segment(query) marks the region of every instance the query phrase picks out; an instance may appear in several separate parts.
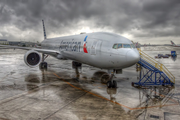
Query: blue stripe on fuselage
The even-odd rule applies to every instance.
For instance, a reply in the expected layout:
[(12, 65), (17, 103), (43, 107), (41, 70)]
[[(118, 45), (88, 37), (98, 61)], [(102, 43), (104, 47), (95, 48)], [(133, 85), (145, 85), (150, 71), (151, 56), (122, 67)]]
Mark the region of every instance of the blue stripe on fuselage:
[(84, 42), (86, 42), (86, 40), (88, 36), (87, 35), (84, 39)]

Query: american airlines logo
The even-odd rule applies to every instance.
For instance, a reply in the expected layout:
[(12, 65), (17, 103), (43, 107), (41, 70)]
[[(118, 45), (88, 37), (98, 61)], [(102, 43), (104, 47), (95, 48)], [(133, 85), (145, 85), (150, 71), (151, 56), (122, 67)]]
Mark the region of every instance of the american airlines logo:
[[(68, 51), (81, 52), (82, 50), (81, 51), (82, 46), (81, 48), (81, 42), (71, 41), (73, 42), (62, 41), (59, 48), (60, 51)], [(86, 38), (87, 40), (87, 35), (84, 40), (83, 49), (84, 53), (88, 53), (86, 43), (87, 43)]]
[(88, 42), (86, 40), (88, 36), (86, 36), (84, 40), (84, 42), (83, 49), (84, 53), (88, 53), (86, 43)]

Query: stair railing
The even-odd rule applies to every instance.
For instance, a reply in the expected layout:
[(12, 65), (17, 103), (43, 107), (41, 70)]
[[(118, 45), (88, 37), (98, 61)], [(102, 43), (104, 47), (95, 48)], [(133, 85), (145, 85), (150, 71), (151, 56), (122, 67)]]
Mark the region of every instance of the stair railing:
[(171, 72), (161, 63), (157, 61), (153, 58), (148, 55), (142, 51), (141, 50), (140, 48), (137, 48), (140, 54), (141, 58), (145, 60), (152, 65), (158, 69), (163, 72), (168, 76), (171, 81), (171, 82), (175, 83), (175, 78)]

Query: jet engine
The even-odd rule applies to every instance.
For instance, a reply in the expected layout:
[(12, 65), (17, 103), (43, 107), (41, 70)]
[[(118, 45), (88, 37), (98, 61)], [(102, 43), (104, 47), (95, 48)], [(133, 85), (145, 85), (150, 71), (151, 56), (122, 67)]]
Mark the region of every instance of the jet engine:
[(24, 60), (26, 64), (27, 65), (31, 67), (37, 67), (35, 66), (39, 65), (39, 63), (40, 63), (42, 58), (40, 54), (41, 53), (36, 52), (38, 51), (31, 50), (29, 52), (28, 50), (24, 56)]

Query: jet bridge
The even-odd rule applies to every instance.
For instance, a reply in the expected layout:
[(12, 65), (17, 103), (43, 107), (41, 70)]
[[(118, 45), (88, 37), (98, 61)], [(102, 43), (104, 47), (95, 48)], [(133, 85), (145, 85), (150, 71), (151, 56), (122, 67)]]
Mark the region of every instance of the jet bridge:
[(140, 50), (142, 49), (138, 49), (141, 57), (139, 61), (136, 65), (136, 70), (140, 72), (139, 75), (139, 82), (132, 83), (133, 86), (147, 86), (151, 85), (152, 87), (152, 85), (157, 86), (161, 85), (166, 86), (174, 86), (175, 82), (175, 78), (172, 74), (165, 66), (148, 55), (142, 51)]

